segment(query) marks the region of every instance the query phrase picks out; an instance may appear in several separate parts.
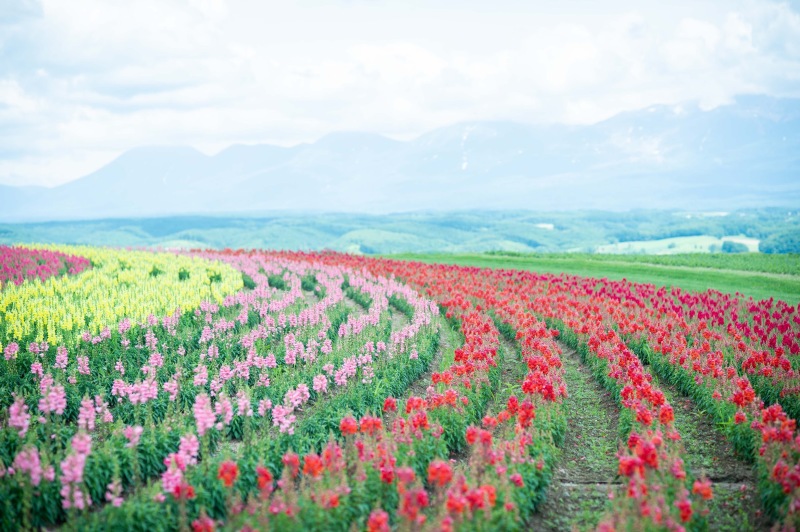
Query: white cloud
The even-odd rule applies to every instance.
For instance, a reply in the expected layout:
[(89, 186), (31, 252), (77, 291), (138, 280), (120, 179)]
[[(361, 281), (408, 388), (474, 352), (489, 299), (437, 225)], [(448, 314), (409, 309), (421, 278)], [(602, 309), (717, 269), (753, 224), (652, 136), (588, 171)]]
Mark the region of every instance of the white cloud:
[(405, 138), (457, 121), (480, 119), (590, 123), (629, 109), (694, 100), (707, 109), (731, 101), (737, 94), (752, 93), (800, 96), (800, 15), (788, 4), (757, 0), (672, 2), (646, 5), (627, 0), (599, 3), (579, 0), (537, 9), (536, 3), (508, 0), (496, 2), (491, 10), (476, 0), (432, 4), (423, 0), (268, 2), (209, 0), (98, 0), (62, 1), (0, 0), (0, 182), (55, 184), (86, 174), (126, 149), (145, 144), (188, 144), (210, 152), (234, 142), (269, 142), (285, 144), (312, 140), (334, 130), (367, 130)]

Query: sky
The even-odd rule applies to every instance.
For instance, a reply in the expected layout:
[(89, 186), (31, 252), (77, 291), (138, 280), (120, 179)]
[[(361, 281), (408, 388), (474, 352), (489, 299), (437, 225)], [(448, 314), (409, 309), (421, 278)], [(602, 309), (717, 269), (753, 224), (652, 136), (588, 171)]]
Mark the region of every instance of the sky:
[(528, 123), (595, 123), (623, 111), (696, 100), (705, 110), (730, 103), (742, 93), (800, 98), (800, 4), (762, 0), (692, 1), (476, 0), (70, 0), (0, 0), (0, 184), (55, 186), (90, 173), (132, 147), (147, 145), (190, 145), (210, 155), (234, 143), (268, 143), (286, 145), (312, 141), (332, 131), (367, 131), (407, 140), (437, 127), (473, 120), (511, 120)]

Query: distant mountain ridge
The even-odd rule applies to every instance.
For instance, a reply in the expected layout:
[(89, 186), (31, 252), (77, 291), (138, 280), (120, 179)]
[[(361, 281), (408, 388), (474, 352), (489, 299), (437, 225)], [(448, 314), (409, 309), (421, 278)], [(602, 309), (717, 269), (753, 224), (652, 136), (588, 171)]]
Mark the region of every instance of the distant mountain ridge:
[(397, 141), (376, 134), (353, 132), (332, 133), (311, 144), (283, 147), (267, 145), (234, 145), (211, 157), (189, 147), (146, 147), (131, 149), (90, 175), (54, 188), (0, 186), (0, 221), (33, 221), (272, 211), (359, 212), (370, 213), (455, 209), (622, 210), (637, 208), (722, 210), (751, 207), (800, 205), (800, 100), (750, 96), (738, 98), (736, 103), (705, 112), (693, 104), (658, 106), (621, 114), (591, 126), (531, 125), (509, 122), (470, 122), (436, 129), (410, 141)]

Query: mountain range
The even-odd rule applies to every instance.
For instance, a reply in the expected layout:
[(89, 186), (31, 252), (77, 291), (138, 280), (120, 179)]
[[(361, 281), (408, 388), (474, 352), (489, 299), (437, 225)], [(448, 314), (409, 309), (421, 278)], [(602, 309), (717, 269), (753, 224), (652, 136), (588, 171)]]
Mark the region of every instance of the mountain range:
[(594, 125), (531, 125), (512, 122), (469, 122), (436, 129), (409, 141), (397, 141), (376, 134), (356, 132), (334, 132), (312, 143), (286, 147), (267, 145), (234, 145), (210, 157), (190, 147), (142, 147), (129, 150), (107, 165), (86, 176), (53, 188), (0, 186), (0, 221), (13, 222), (204, 214), (261, 213), (280, 211), (386, 213), (423, 210), (496, 209), (566, 210), (691, 209), (706, 211), (768, 206), (800, 206), (800, 100), (748, 96), (709, 111), (691, 103), (678, 106), (656, 106), (620, 114)]

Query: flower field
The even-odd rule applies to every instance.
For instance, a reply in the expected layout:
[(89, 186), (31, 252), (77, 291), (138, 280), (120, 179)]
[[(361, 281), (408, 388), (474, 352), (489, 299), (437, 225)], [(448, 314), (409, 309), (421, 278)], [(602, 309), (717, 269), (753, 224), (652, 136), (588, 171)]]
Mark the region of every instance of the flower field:
[[(778, 300), (756, 301), (715, 292), (693, 293), (643, 284), (509, 270), (396, 261), (341, 254), (246, 251), (153, 252), (66, 246), (62, 248), (3, 248), (0, 329), (0, 529), (263, 530), (525, 530), (553, 503), (555, 486), (563, 482), (564, 448), (575, 444), (570, 397), (578, 391), (567, 365), (581, 366), (610, 397), (618, 434), (611, 435), (613, 476), (602, 484), (603, 507), (584, 525), (601, 530), (712, 530), (720, 527), (717, 515), (741, 510), (760, 517), (736, 527), (795, 529), (800, 523), (800, 439), (795, 422), (800, 414), (800, 311)], [(683, 420), (688, 403), (736, 453), (742, 478), (751, 478), (758, 497), (736, 499), (732, 508), (717, 506), (731, 479), (693, 461), (692, 430)]]

